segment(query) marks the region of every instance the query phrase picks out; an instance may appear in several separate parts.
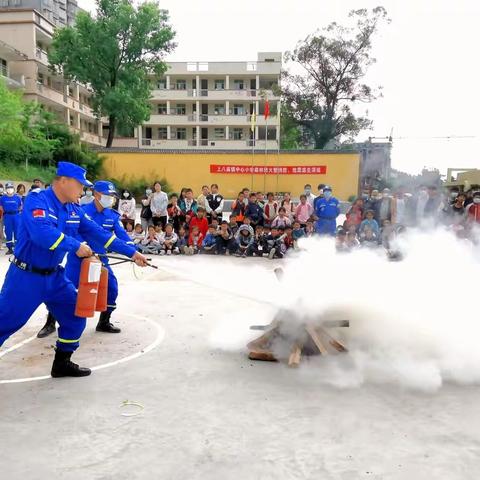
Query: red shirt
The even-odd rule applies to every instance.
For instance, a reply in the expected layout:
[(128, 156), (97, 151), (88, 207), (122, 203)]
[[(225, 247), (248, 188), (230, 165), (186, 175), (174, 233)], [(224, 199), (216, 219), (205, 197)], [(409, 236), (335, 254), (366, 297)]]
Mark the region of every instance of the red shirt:
[(192, 233), (190, 233), (188, 243), (189, 246), (196, 246), (199, 248), (201, 248), (203, 240), (203, 234), (200, 232), (199, 232), (196, 239), (197, 245), (195, 245), (195, 241), (194, 237)]
[(199, 230), (204, 238), (208, 232), (208, 222), (206, 218), (204, 217), (201, 219), (195, 216), (190, 220), (189, 227), (191, 231), (194, 226), (198, 226)]

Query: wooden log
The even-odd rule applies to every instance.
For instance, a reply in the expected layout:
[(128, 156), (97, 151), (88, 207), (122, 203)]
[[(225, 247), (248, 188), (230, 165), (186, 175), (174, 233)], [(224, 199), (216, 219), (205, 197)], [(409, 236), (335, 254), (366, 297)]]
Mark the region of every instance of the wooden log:
[(320, 326), (317, 330), (320, 334), (327, 338), (327, 341), (328, 339), (330, 345), (340, 352), (348, 352), (348, 349), (340, 342), (334, 338), (325, 330), (321, 327)]
[(307, 332), (310, 336), (315, 344), (322, 355), (327, 355), (328, 351), (326, 347), (323, 343), (316, 329), (313, 325), (309, 324), (311, 325), (306, 325), (305, 328)]
[(253, 360), (268, 361), (273, 361), (273, 362), (277, 361), (272, 352), (265, 350), (251, 350), (248, 355), (249, 359)]
[(289, 367), (298, 367), (300, 363), (302, 350), (300, 345), (296, 342), (293, 346), (289, 357), (288, 364)]

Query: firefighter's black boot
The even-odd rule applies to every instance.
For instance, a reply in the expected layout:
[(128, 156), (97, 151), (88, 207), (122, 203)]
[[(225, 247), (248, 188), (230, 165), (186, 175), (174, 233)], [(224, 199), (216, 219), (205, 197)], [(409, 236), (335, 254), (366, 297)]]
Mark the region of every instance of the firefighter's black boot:
[(37, 336), (39, 338), (43, 338), (48, 336), (56, 331), (56, 329), (55, 325), (56, 321), (52, 314), (49, 311), (45, 325), (42, 328), (38, 333)]
[(88, 368), (83, 368), (76, 364), (71, 362), (70, 358), (73, 352), (67, 352), (60, 350), (57, 347), (51, 372), (51, 376), (55, 378), (64, 377), (82, 377), (87, 376), (91, 374), (91, 370)]
[(120, 333), (121, 329), (117, 327), (116, 327), (110, 322), (111, 312), (106, 311), (101, 313), (100, 316), (96, 329), (97, 332), (116, 333)]

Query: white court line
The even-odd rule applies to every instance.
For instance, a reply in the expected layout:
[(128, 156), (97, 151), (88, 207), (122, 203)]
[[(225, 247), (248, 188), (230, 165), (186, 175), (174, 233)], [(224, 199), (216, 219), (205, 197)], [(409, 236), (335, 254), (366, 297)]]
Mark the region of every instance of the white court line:
[(4, 351), (0, 352), (0, 358), (9, 353), (17, 349), (33, 340), (37, 338), (37, 336), (36, 334), (26, 339), (21, 342), (10, 347)]
[[(145, 320), (157, 329), (157, 337), (152, 343), (140, 351), (118, 360), (95, 366), (90, 369), (93, 371), (99, 370), (111, 367), (119, 364), (124, 363), (139, 357), (149, 352), (158, 346), (165, 338), (165, 331), (159, 324), (147, 317), (139, 315), (124, 313), (124, 315), (139, 319)], [(14, 379), (0, 380), (0, 384), (23, 383), (43, 380), (51, 378), (51, 375), (43, 375), (45, 376), (30, 377)], [(2, 356), (24, 345), (37, 337), (35, 335), (11, 347), (0, 354)]]

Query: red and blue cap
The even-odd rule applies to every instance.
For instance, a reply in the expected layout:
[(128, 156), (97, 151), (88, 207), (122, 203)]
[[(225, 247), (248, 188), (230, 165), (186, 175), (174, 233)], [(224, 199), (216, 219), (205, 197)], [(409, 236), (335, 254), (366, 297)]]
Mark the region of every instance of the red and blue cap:
[(57, 166), (57, 173), (56, 171), (57, 176), (61, 176), (73, 178), (85, 186), (91, 187), (92, 183), (86, 178), (86, 170), (80, 166), (69, 162), (59, 162)]
[(93, 190), (102, 194), (109, 195), (118, 195), (115, 185), (112, 182), (103, 180), (101, 181), (97, 181), (93, 186)]

